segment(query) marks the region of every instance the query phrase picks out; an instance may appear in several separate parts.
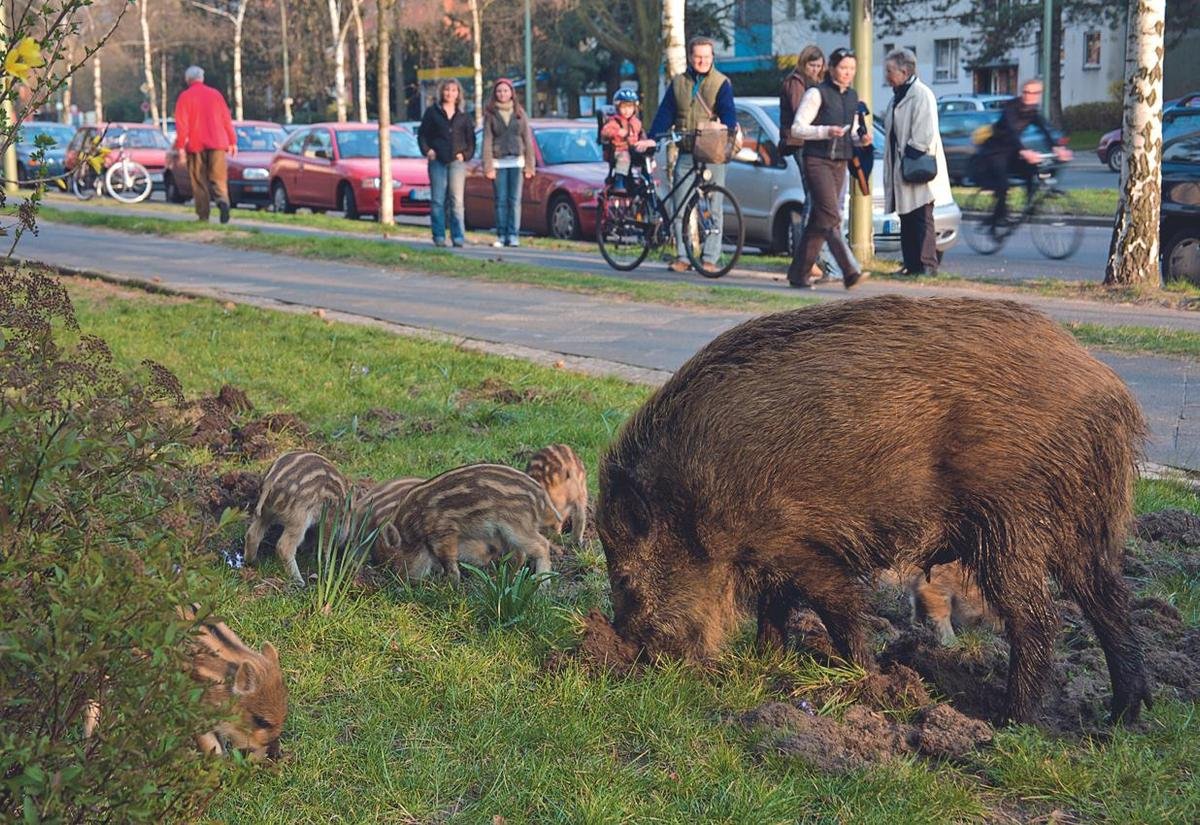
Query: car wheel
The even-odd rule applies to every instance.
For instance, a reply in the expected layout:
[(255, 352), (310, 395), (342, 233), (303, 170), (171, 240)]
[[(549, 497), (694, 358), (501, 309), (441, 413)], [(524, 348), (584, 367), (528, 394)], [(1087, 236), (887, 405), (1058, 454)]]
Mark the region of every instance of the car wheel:
[(1110, 170), (1116, 173), (1120, 174), (1122, 165), (1123, 153), (1123, 146), (1118, 144), (1111, 147), (1108, 153), (1107, 164)]
[(23, 164), (18, 163), (17, 168), (17, 180), (19, 186), (23, 186), (30, 185), (31, 182), (26, 169)]
[(352, 220), (357, 220), (359, 216), (354, 193), (351, 187), (347, 184), (343, 183), (340, 188), (338, 200), (339, 210), (343, 212), (345, 218)]
[(577, 211), (568, 196), (560, 194), (551, 199), (548, 216), (549, 233), (552, 238), (574, 240), (580, 238), (580, 222)]
[(794, 256), (794, 252), (800, 240), (804, 225), (803, 205), (790, 205), (780, 210), (776, 217), (773, 235), (771, 253), (779, 255)]
[(1164, 281), (1186, 281), (1200, 286), (1200, 229), (1185, 229), (1176, 233), (1165, 246), (1163, 252), (1163, 269)]
[(295, 211), (295, 206), (291, 203), (283, 183), (277, 180), (272, 187), (271, 191), (273, 208), (275, 212), (283, 214), (293, 214)]

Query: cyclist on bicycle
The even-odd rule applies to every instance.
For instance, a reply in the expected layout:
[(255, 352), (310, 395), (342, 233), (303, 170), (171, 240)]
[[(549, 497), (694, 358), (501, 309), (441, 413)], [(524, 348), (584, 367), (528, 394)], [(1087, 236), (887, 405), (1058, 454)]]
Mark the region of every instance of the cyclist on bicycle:
[(639, 106), (637, 93), (631, 88), (622, 88), (615, 93), (611, 101), (616, 113), (607, 119), (602, 128), (600, 134), (606, 157), (610, 165), (610, 175), (613, 192), (622, 193), (633, 191), (631, 152), (645, 137), (641, 122), (637, 115)]
[(1058, 146), (1049, 124), (1041, 114), (1043, 82), (1036, 78), (1030, 78), (1022, 84), (1020, 96), (1004, 104), (1000, 118), (991, 129), (991, 133), (980, 147), (976, 159), (977, 176), (983, 187), (994, 191), (996, 196), (991, 222), (992, 231), (1003, 226), (1008, 220), (1007, 197), (1010, 178), (1016, 177), (1022, 179), (1026, 187), (1027, 199), (1032, 199), (1033, 184), (1041, 157), (1037, 151), (1025, 148), (1022, 142), (1022, 135), (1031, 124), (1044, 135), (1056, 158), (1061, 162), (1069, 161), (1073, 154), (1064, 147)]

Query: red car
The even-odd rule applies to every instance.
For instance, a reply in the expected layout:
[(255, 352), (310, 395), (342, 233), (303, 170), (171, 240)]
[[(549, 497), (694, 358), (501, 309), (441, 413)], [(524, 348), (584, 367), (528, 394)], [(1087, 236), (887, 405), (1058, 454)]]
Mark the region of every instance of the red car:
[[(267, 121), (234, 121), (238, 153), (227, 157), (227, 178), (231, 207), (243, 203), (251, 203), (257, 206), (268, 206), (271, 201), (269, 185), (269, 168), (274, 152), (287, 137), (285, 130), (277, 124)], [(172, 148), (167, 155), (167, 168), (164, 174), (164, 186), (167, 199), (175, 203), (184, 203), (193, 196), (192, 188), (184, 151)]]
[[(322, 123), (299, 129), (289, 135), (274, 155), (269, 172), (271, 198), (275, 211), (289, 213), (301, 206), (317, 211), (337, 210), (354, 220), (361, 215), (377, 215), (379, 210), (379, 137), (377, 125), (356, 123)], [(394, 214), (421, 215), (430, 213), (430, 194), (427, 162), (420, 152), (415, 135), (406, 127), (392, 126), (391, 143)]]
[[(1184, 133), (1194, 121), (1187, 120), (1174, 130), (1171, 135), (1166, 134), (1171, 121), (1179, 117), (1179, 110), (1194, 110), (1200, 107), (1200, 92), (1194, 92), (1179, 98), (1165, 101), (1163, 105), (1164, 133), (1164, 142), (1170, 137)], [(1099, 160), (1110, 168), (1113, 172), (1120, 173), (1122, 163), (1123, 143), (1123, 129), (1116, 129), (1104, 134), (1099, 141), (1096, 151)]]
[[(522, 193), (521, 230), (566, 239), (595, 238), (597, 201), (608, 172), (608, 164), (604, 161), (594, 122), (574, 120), (535, 119), (531, 123), (535, 142), (536, 168), (534, 176), (524, 182)], [(495, 214), (493, 182), (484, 177), (480, 158), (468, 162), (465, 189), (465, 218), (468, 228), (493, 227)], [(476, 143), (482, 147), (481, 136)]]
[(117, 158), (117, 150), (123, 141), (125, 152), (130, 158), (146, 167), (156, 189), (162, 185), (167, 152), (170, 148), (169, 142), (163, 133), (152, 124), (121, 122), (112, 122), (81, 126), (67, 146), (66, 157), (66, 169), (70, 170), (74, 168), (82, 149), (100, 138), (104, 147), (114, 150), (106, 157), (106, 164), (111, 165)]

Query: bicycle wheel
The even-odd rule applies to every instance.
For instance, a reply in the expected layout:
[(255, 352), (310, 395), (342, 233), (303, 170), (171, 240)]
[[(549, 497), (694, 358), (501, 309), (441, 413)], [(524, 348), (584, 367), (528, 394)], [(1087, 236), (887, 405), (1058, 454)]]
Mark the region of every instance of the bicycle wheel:
[(1083, 227), (1073, 222), (1074, 216), (1081, 213), (1081, 208), (1076, 205), (1074, 197), (1067, 191), (1054, 189), (1046, 192), (1037, 204), (1035, 214), (1030, 223), (1034, 244), (1043, 255), (1053, 260), (1060, 260), (1071, 256), (1078, 250), (1083, 240)]
[(152, 181), (149, 173), (145, 167), (139, 163), (126, 159), (112, 165), (106, 174), (105, 181), (109, 193), (116, 199), (125, 203), (137, 203), (148, 198), (152, 190)]
[(85, 201), (89, 200), (97, 194), (97, 188), (98, 175), (89, 168), (77, 168), (71, 175), (70, 183), (72, 193), (79, 199)]
[(643, 198), (620, 196), (602, 195), (600, 204), (597, 231), (597, 238), (600, 251), (606, 262), (617, 271), (629, 271), (639, 266), (649, 253), (651, 245), (651, 213)]
[(1008, 227), (993, 227), (992, 218), (996, 197), (994, 191), (979, 189), (966, 199), (962, 213), (963, 233), (972, 249), (981, 255), (991, 255), (998, 251), (1004, 244), (1012, 230)]
[(683, 243), (689, 260), (694, 268), (707, 278), (718, 278), (728, 273), (740, 257), (744, 242), (744, 229), (740, 207), (734, 195), (725, 187), (715, 184), (707, 184), (698, 188), (688, 200), (684, 210), (682, 222)]

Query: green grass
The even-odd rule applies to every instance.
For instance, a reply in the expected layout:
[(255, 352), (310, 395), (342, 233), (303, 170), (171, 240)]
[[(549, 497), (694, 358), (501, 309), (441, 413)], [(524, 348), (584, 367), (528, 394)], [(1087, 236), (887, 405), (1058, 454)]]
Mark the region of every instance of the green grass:
[[(1116, 211), (1119, 196), (1116, 188), (1103, 188), (1101, 189), (1087, 189), (1069, 190), (1070, 196), (1075, 207), (1074, 214), (1107, 218), (1112, 218)], [(978, 191), (976, 187), (956, 186), (951, 188), (955, 200), (965, 211)], [(1009, 188), (1008, 201), (1010, 209), (1014, 213), (1023, 207), (1025, 200), (1025, 192), (1021, 186), (1014, 186)]]
[[(489, 822), (498, 814), (510, 822), (960, 822), (1070, 810), (1083, 821), (1196, 821), (1200, 808), (1195, 768), (1200, 752), (1195, 705), (1159, 700), (1145, 730), (1080, 741), (1057, 740), (1022, 727), (999, 732), (994, 748), (959, 766), (905, 760), (839, 776), (821, 775), (798, 761), (758, 750), (756, 736), (726, 722), (727, 716), (779, 695), (780, 676), (792, 684), (823, 684), (846, 677), (798, 656), (763, 658), (750, 652), (748, 632), (709, 670), (671, 666), (624, 678), (589, 673), (572, 664), (548, 669), (547, 656), (574, 643), (580, 611), (608, 603), (603, 557), (594, 543), (581, 552), (575, 584), (550, 583), (542, 608), (504, 631), (488, 629), (464, 592), (437, 583), (355, 594), (332, 616), (309, 611), (304, 594), (251, 595), (251, 584), (220, 567), (226, 598), (220, 609), (248, 642), (277, 644), (291, 693), (282, 764), (232, 774), (209, 811), (213, 822)], [(131, 366), (153, 357), (176, 371), (190, 395), (211, 393), (225, 382), (245, 388), (258, 411), (291, 411), (310, 423), (323, 450), (352, 475), (430, 474), (464, 462), (485, 459), (521, 465), (529, 451), (562, 440), (577, 448), (593, 477), (599, 453), (649, 390), (614, 380), (589, 378), (368, 329), (242, 307), (227, 312), (213, 302), (132, 294), (92, 283), (71, 282), (83, 328), (108, 340), (119, 362)], [(1200, 510), (1200, 500), (1171, 483), (1138, 482), (1138, 509), (1171, 504)], [(371, 422), (376, 407), (392, 410), (402, 426), (387, 432)], [(279, 567), (268, 559), (263, 573), (279, 575)]]
[(1069, 148), (1077, 155), (1082, 153), (1094, 156), (1095, 149), (1098, 147), (1101, 137), (1107, 132), (1099, 130), (1078, 130), (1070, 134)]

